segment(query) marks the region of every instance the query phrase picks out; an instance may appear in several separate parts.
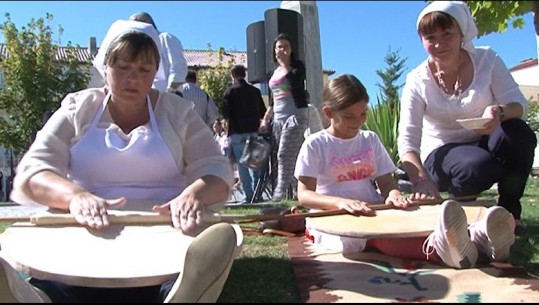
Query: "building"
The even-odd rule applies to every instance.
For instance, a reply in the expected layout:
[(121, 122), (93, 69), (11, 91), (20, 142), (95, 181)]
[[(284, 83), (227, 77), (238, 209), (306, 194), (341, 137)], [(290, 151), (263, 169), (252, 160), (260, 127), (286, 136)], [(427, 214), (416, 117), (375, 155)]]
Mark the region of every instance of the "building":
[(539, 72), (538, 59), (536, 58), (534, 59), (527, 59), (523, 61), (517, 65), (509, 69), (513, 77), (520, 88), (525, 97), (530, 100), (535, 102), (539, 102)]

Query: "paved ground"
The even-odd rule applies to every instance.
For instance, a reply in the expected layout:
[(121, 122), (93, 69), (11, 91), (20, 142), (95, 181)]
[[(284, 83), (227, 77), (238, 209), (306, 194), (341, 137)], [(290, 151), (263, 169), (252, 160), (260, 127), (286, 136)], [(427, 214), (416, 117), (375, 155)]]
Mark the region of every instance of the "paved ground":
[(0, 202), (0, 218), (3, 217), (22, 217), (29, 216), (46, 209), (45, 207), (33, 207), (23, 206), (16, 204), (12, 202)]

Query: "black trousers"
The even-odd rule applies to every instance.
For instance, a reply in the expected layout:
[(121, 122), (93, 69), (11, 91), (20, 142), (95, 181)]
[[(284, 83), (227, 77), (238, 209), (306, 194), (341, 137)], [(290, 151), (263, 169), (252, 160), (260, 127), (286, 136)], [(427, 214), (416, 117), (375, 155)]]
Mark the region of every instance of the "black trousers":
[(522, 119), (510, 119), (498, 125), (492, 134), (481, 137), (479, 143), (448, 143), (434, 150), (427, 158), (424, 164), (432, 180), (437, 186), (440, 191), (449, 193), (450, 197), (468, 196), (478, 194), (489, 189), (497, 181), (499, 196), (498, 205), (504, 207), (518, 220), (521, 216), (521, 207), (520, 198), (523, 196), (534, 158), (534, 151), (538, 141), (535, 134)]
[(55, 281), (42, 280), (31, 278), (30, 283), (47, 294), (53, 303), (163, 303), (166, 297), (169, 293), (175, 281), (168, 281), (161, 285), (144, 287), (126, 288), (98, 288), (74, 286), (68, 285)]

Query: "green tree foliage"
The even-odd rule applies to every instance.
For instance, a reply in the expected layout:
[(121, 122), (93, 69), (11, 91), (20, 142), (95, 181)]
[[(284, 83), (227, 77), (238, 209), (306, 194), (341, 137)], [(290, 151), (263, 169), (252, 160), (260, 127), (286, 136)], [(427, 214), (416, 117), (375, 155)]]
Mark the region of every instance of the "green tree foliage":
[(529, 104), (528, 112), (527, 116), (527, 120), (526, 120), (531, 129), (535, 132), (539, 132), (539, 103), (534, 101), (530, 98), (528, 102)]
[[(525, 22), (522, 16), (533, 11), (537, 11), (537, 3), (530, 1), (467, 1), (467, 2), (478, 26), (479, 36), (486, 35), (493, 32), (503, 33), (507, 30), (510, 24), (514, 28), (519, 29), (523, 28)], [(539, 32), (536, 26), (536, 33), (539, 33)], [(538, 17), (536, 13), (534, 18)]]
[(536, 1), (465, 1), (469, 6), (478, 28), (479, 37), (495, 32), (500, 33), (504, 33), (510, 25), (514, 28), (521, 29), (525, 25), (525, 21), (522, 16), (533, 11), (534, 15), (535, 34), (539, 35), (539, 3)]
[(376, 70), (376, 74), (381, 78), (383, 84), (378, 83), (375, 85), (381, 89), (381, 98), (389, 104), (391, 108), (398, 104), (399, 98), (399, 91), (403, 86), (403, 84), (397, 85), (396, 82), (402, 75), (404, 72), (404, 70), (406, 59), (401, 59), (399, 56), (400, 49), (394, 52), (389, 48), (384, 60), (387, 66), (384, 70)]
[(393, 52), (390, 47), (385, 57), (386, 69), (375, 71), (383, 79), (383, 85), (378, 85), (380, 88), (380, 93), (377, 97), (377, 104), (369, 107), (367, 115), (367, 121), (362, 128), (376, 132), (396, 166), (400, 165), (400, 159), (398, 153), (397, 146), (398, 126), (400, 115), (400, 100), (398, 91), (404, 85), (396, 83), (402, 75), (404, 71), (407, 58), (402, 59), (399, 54), (399, 50)]
[[(224, 58), (226, 53), (222, 46), (218, 51), (218, 63), (214, 67), (210, 67), (199, 72), (197, 76), (202, 89), (206, 91), (215, 102), (219, 110), (219, 115), (221, 118), (224, 92), (230, 85), (231, 80), (230, 77), (230, 71), (235, 61), (231, 58), (225, 62)], [(210, 46), (209, 45), (210, 56), (214, 56)]]
[(400, 116), (400, 111), (399, 107), (392, 107), (387, 101), (379, 96), (377, 96), (378, 104), (369, 108), (367, 114), (368, 118), (363, 127), (366, 130), (374, 131), (379, 137), (395, 165), (400, 165), (400, 159), (397, 148), (398, 124)]
[[(60, 62), (57, 58), (58, 45), (53, 42), (53, 33), (50, 26), (53, 16), (47, 12), (45, 19), (32, 19), (27, 25), (19, 30), (12, 21), (9, 13), (5, 13), (6, 21), (0, 25), (0, 29), (4, 37), (7, 50), (7, 56), (0, 59), (0, 71), (3, 75), (4, 84), (0, 84), (0, 107), (4, 112), (4, 116), (0, 116), (0, 145), (8, 149), (21, 153), (30, 145), (34, 134), (41, 126), (45, 112), (55, 110), (59, 102), (66, 94), (86, 87), (90, 77), (89, 71), (90, 63), (89, 59), (86, 68), (80, 66), (76, 56), (77, 47), (73, 47), (70, 42), (65, 49), (66, 61)], [(59, 27), (59, 34), (63, 29)]]

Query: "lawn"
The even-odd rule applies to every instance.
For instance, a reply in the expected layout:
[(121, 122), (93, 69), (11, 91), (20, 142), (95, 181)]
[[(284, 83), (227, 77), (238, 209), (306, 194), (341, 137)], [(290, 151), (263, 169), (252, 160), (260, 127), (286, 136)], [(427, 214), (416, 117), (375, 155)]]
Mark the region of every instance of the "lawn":
[[(256, 224), (242, 224), (245, 234), (244, 249), (233, 265), (229, 278), (218, 301), (220, 303), (266, 303), (270, 302), (285, 303), (303, 303), (298, 293), (290, 259), (287, 250), (287, 237), (256, 234)], [(522, 235), (517, 237), (512, 256), (508, 259), (512, 265), (525, 267), (529, 273), (539, 277), (539, 207), (538, 203), (539, 195), (539, 178), (530, 178), (528, 183), (525, 194), (522, 200), (523, 210), (522, 220), (527, 226), (526, 232)], [(255, 214), (259, 213), (259, 207), (241, 207), (227, 208), (223, 213), (244, 214)], [(487, 198), (492, 198), (496, 196), (496, 191), (486, 191), (481, 196)], [(297, 202), (291, 201), (281, 204), (287, 207), (298, 203)], [(0, 224), (0, 233), (10, 224)]]

